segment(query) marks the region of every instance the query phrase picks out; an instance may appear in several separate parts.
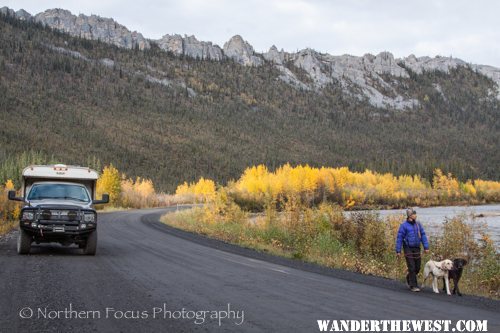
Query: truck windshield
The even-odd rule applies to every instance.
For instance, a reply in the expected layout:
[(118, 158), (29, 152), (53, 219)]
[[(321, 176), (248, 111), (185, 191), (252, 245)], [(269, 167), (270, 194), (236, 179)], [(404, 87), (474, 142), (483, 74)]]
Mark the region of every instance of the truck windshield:
[(31, 189), (28, 196), (28, 200), (58, 199), (63, 200), (73, 200), (85, 202), (89, 202), (90, 200), (87, 190), (83, 186), (70, 184), (34, 184)]

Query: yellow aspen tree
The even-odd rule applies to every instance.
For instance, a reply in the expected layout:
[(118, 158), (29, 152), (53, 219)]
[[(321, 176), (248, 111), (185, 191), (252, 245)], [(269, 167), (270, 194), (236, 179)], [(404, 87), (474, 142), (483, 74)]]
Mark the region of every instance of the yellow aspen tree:
[(182, 184), (177, 186), (175, 194), (178, 195), (182, 195), (191, 194), (190, 191), (190, 187), (188, 183), (186, 182), (185, 182)]
[(142, 198), (146, 198), (152, 195), (156, 192), (155, 191), (153, 183), (150, 179), (142, 179), (139, 177), (135, 180), (134, 187), (134, 191), (139, 194)]
[(104, 193), (110, 194), (110, 204), (115, 205), (119, 202), (120, 198), (121, 190), (121, 178), (120, 173), (111, 163), (109, 166), (105, 166), (102, 173), (97, 182), (97, 193), (99, 197)]

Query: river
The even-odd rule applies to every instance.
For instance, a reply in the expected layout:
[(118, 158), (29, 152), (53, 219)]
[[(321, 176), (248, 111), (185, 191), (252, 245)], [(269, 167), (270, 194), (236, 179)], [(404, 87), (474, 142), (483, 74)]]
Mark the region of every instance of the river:
[[(497, 246), (500, 246), (500, 205), (497, 204), (493, 205), (463, 206), (442, 206), (425, 208), (413, 207), (417, 212), (417, 220), (421, 222), (429, 234), (440, 232), (441, 227), (446, 218), (452, 218), (459, 215), (464, 214), (470, 217), (474, 217), (475, 222), (484, 223), (488, 226), (488, 231)], [(393, 210), (377, 210), (381, 217), (392, 215), (400, 215), (402, 220), (405, 218), (405, 209), (397, 209)]]

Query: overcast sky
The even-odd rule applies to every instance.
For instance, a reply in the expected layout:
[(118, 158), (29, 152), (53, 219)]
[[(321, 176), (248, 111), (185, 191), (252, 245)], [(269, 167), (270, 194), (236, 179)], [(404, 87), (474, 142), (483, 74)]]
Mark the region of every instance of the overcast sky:
[(398, 0), (180, 0), (137, 0), (133, 1), (103, 0), (35, 0), (0, 0), (0, 7), (7, 6), (16, 10), (23, 8), (33, 14), (52, 8), (65, 8), (76, 14), (95, 14), (105, 17), (111, 17), (131, 30), (139, 31), (147, 38), (156, 39), (167, 33), (193, 34), (199, 39), (213, 42), (221, 46), (233, 35), (240, 34), (259, 52), (266, 51), (274, 44), (280, 49), (292, 52), (308, 47), (335, 55), (350, 54), (359, 56), (368, 53), (376, 54), (382, 51), (390, 51), (397, 57), (413, 54), (418, 56), (429, 55), (453, 56), (472, 63), (500, 66), (500, 1), (470, 0), (418, 0), (414, 1)]

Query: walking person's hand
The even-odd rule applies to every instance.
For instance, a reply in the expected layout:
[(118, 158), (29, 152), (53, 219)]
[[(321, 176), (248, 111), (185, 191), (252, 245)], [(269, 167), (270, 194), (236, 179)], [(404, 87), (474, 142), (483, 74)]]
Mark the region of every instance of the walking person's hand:
[(429, 249), (424, 249), (424, 253), (427, 254), (429, 253)]
[(401, 253), (396, 253), (396, 257), (399, 261), (401, 257)]

